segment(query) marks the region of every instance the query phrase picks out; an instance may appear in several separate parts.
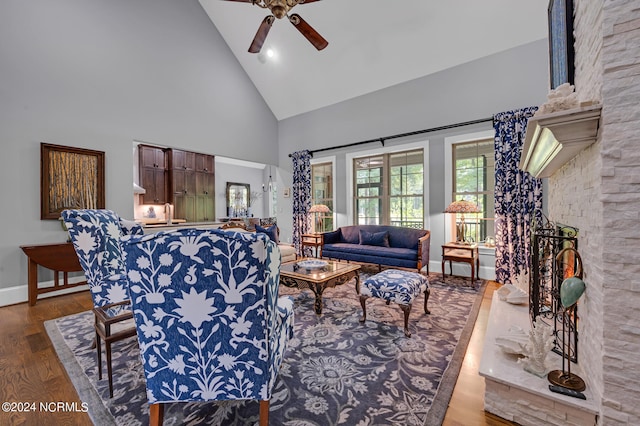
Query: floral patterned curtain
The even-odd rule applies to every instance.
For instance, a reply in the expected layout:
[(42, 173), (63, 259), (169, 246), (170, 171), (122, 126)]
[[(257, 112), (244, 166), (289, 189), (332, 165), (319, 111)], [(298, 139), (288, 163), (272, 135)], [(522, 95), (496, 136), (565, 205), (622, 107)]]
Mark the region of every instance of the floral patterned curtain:
[(542, 182), (518, 168), (524, 143), (528, 119), (535, 113), (538, 107), (529, 107), (523, 109), (504, 112), (495, 115), (493, 120), (495, 132), (495, 197), (496, 281), (505, 284), (511, 283), (520, 272), (528, 271), (530, 266), (531, 234), (531, 226), (534, 215), (539, 224), (542, 205)]
[(310, 232), (310, 216), (309, 212), (311, 205), (311, 164), (310, 166), (311, 153), (307, 150), (291, 153), (293, 164), (293, 185), (292, 189), (293, 207), (293, 243), (297, 254), (303, 255), (302, 251), (301, 238), (302, 234)]

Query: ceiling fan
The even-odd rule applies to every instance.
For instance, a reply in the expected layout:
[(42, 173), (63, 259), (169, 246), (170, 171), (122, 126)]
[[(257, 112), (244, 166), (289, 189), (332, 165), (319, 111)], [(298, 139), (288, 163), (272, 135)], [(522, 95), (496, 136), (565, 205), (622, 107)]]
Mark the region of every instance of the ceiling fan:
[(302, 18), (296, 13), (289, 15), (289, 11), (296, 5), (314, 2), (319, 0), (225, 0), (227, 1), (246, 2), (270, 10), (272, 14), (264, 18), (248, 50), (251, 53), (259, 53), (265, 41), (269, 31), (276, 18), (280, 19), (286, 16), (295, 27), (317, 50), (321, 50), (328, 46), (328, 42)]

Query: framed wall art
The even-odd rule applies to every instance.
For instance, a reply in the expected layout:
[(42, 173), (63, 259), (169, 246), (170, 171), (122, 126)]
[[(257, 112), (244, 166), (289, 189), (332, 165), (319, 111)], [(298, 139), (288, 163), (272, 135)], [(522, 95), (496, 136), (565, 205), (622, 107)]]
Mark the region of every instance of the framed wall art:
[(553, 89), (564, 83), (574, 84), (574, 74), (575, 70), (574, 59), (573, 11), (573, 0), (550, 0), (548, 8), (549, 48), (550, 74), (550, 88)]
[(61, 212), (66, 209), (105, 209), (105, 153), (101, 151), (41, 143), (41, 219), (59, 219)]

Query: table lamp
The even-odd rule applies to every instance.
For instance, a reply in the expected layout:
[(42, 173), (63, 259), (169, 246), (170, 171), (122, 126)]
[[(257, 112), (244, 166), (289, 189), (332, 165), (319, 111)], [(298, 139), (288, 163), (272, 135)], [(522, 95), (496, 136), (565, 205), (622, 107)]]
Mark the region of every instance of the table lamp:
[(321, 204), (317, 204), (312, 206), (309, 212), (315, 214), (315, 219), (314, 232), (317, 233), (322, 229), (322, 220), (318, 213), (329, 213), (330, 211), (329, 207), (325, 205)]
[(481, 211), (477, 205), (469, 201), (463, 200), (458, 200), (453, 202), (445, 209), (444, 213), (449, 213), (460, 214), (460, 222), (456, 224), (456, 243), (465, 244), (466, 242), (465, 236), (466, 230), (464, 214), (467, 213), (480, 213)]

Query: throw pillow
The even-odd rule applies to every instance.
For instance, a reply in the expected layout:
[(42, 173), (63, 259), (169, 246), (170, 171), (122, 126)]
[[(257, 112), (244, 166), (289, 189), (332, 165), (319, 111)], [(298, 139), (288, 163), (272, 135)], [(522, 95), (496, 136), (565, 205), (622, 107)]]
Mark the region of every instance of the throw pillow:
[(256, 232), (264, 233), (265, 234), (273, 241), (277, 244), (279, 244), (277, 225), (273, 225), (267, 228), (261, 227), (263, 226), (257, 225), (255, 226)]
[(371, 245), (376, 246), (389, 247), (389, 235), (387, 231), (383, 231), (375, 233), (367, 232), (369, 231), (359, 230), (360, 235), (360, 239), (359, 243), (362, 245)]

